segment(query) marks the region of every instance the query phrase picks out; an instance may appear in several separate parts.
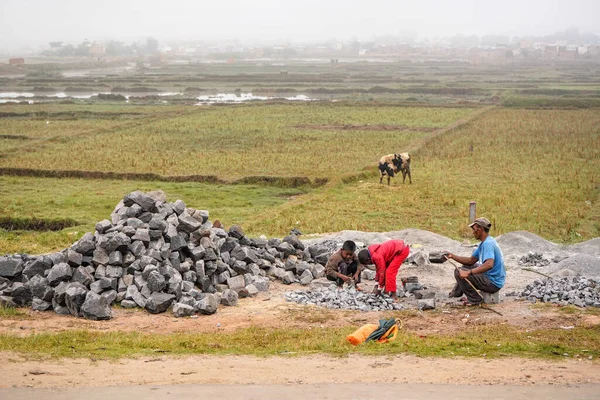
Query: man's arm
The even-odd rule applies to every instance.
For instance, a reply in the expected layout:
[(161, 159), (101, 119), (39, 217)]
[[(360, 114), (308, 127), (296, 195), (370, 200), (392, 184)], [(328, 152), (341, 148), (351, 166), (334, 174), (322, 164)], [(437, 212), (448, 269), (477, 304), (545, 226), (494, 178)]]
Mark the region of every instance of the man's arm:
[(466, 279), (469, 275), (476, 274), (481, 274), (493, 268), (494, 263), (494, 259), (492, 258), (488, 258), (490, 259), (485, 260), (485, 262), (477, 267), (470, 270), (465, 270), (463, 269), (459, 270), (459, 274), (461, 278)]
[(450, 259), (454, 260), (461, 264), (470, 266), (476, 263), (478, 259), (474, 256), (465, 257), (463, 256), (458, 256), (452, 253), (447, 253), (446, 256), (449, 260)]
[(380, 287), (386, 286), (385, 285), (385, 275), (386, 265), (385, 261), (382, 256), (376, 255), (378, 254), (374, 254), (372, 255), (371, 256), (371, 260), (376, 267), (376, 280), (378, 283)]

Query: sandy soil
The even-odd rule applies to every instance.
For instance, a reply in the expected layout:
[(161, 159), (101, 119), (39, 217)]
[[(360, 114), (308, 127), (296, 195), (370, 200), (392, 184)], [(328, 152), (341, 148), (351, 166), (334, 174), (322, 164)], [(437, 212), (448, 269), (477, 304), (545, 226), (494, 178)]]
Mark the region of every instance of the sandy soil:
[[(126, 359), (113, 362), (84, 359), (72, 359), (57, 361), (25, 361), (13, 354), (1, 353), (0, 360), (3, 369), (0, 387), (25, 387), (48, 388), (87, 387), (152, 384), (260, 384), (264, 385), (277, 384), (361, 383), (400, 383), (505, 384), (520, 385), (549, 384), (562, 385), (600, 382), (600, 365), (594, 362), (569, 360), (560, 362), (514, 359), (441, 359), (406, 356), (383, 357), (353, 356), (338, 358), (324, 356), (259, 358), (238, 356), (197, 356), (177, 358), (169, 357)], [(347, 373), (350, 366), (352, 371), (360, 371), (360, 374)], [(474, 375), (479, 376), (479, 382), (474, 382)], [(480, 371), (477, 375), (470, 371)]]

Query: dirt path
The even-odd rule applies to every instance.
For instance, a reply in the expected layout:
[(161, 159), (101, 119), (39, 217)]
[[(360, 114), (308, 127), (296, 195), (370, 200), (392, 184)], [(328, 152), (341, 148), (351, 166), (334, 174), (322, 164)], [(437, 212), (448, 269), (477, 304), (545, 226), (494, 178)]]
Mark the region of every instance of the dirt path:
[(392, 398), (434, 400), (461, 399), (469, 400), (473, 399), (498, 398), (516, 400), (545, 399), (599, 399), (600, 385), (558, 386), (554, 385), (532, 386), (431, 385), (425, 384), (356, 384), (276, 385), (175, 385), (156, 386), (152, 385), (97, 388), (83, 388), (57, 390), (53, 389), (0, 389), (0, 398), (15, 399), (49, 400), (80, 399), (92, 400), (119, 399), (130, 399), (134, 398), (147, 399), (273, 399), (284, 398), (288, 400), (321, 399), (381, 399)]
[[(303, 357), (273, 357), (263, 358), (240, 356), (208, 356), (139, 358), (114, 361), (94, 361), (87, 359), (67, 359), (55, 361), (27, 361), (14, 354), (0, 353), (0, 364), (3, 373), (0, 387), (64, 388), (73, 387), (92, 387), (136, 385), (200, 384), (254, 384), (271, 385), (275, 384), (376, 383), (449, 384), (469, 385), (474, 383), (472, 371), (481, 371), (479, 384), (492, 385), (550, 385), (600, 383), (600, 364), (590, 361), (578, 361), (572, 360), (557, 362), (517, 359), (501, 359), (487, 360), (482, 358), (452, 359), (424, 358), (404, 355), (391, 357), (357, 356), (338, 358), (319, 355)], [(347, 371), (361, 371), (358, 375)]]

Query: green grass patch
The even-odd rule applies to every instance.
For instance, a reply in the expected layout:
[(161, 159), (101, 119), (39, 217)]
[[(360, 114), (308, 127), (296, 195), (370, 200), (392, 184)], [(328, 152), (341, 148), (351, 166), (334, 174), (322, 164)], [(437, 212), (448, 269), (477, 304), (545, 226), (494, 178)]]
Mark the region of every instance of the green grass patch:
[[(256, 213), (271, 209), (288, 201), (288, 198), (309, 192), (310, 188), (281, 188), (270, 186), (240, 185), (213, 185), (198, 183), (141, 182), (131, 181), (38, 178), (0, 176), (0, 218), (7, 218), (11, 220), (36, 220), (49, 218), (54, 219), (79, 221), (78, 225), (55, 232), (41, 232), (0, 230), (0, 248), (3, 253), (23, 253), (37, 254), (66, 248), (86, 232), (93, 231), (96, 222), (110, 217), (110, 213), (125, 194), (137, 190), (147, 191), (162, 190), (166, 192), (168, 201), (184, 200), (189, 207), (209, 210), (211, 221), (218, 219), (226, 226), (241, 224)], [(257, 236), (266, 232), (258, 230), (251, 233)]]
[(30, 318), (25, 309), (21, 308), (10, 307), (3, 304), (0, 304), (0, 319), (6, 318), (7, 319), (25, 319)]
[(600, 354), (600, 327), (583, 328), (579, 327), (572, 330), (536, 330), (532, 331), (506, 326), (485, 326), (470, 328), (458, 334), (421, 336), (411, 332), (402, 331), (396, 340), (384, 345), (369, 343), (354, 347), (345, 341), (345, 337), (357, 327), (299, 329), (295, 328), (273, 329), (253, 327), (226, 333), (222, 332), (189, 334), (182, 333), (165, 335), (155, 334), (112, 332), (69, 331), (53, 334), (36, 334), (24, 337), (0, 334), (0, 351), (13, 351), (32, 358), (92, 357), (113, 359), (124, 357), (156, 355), (158, 353), (176, 355), (208, 354), (213, 355), (249, 355), (258, 356), (324, 354), (339, 356), (351, 354), (378, 355), (409, 354), (421, 356), (454, 357), (500, 357), (504, 356), (532, 358), (563, 359), (567, 353), (570, 357), (578, 355), (592, 356), (596, 359)]

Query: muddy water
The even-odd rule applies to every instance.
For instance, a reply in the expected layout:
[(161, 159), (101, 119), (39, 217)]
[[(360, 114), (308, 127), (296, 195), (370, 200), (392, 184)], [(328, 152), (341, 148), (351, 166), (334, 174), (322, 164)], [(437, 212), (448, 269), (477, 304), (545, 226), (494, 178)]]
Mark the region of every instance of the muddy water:
[(250, 93), (220, 93), (215, 95), (208, 95), (198, 96), (196, 100), (200, 101), (195, 105), (222, 104), (233, 104), (251, 101), (261, 101), (277, 99), (282, 99), (292, 101), (311, 101), (316, 100), (303, 95), (298, 95), (290, 97), (279, 97), (257, 96)]

